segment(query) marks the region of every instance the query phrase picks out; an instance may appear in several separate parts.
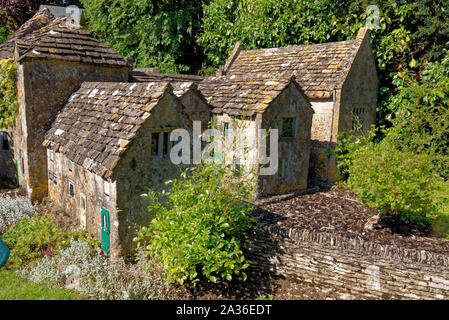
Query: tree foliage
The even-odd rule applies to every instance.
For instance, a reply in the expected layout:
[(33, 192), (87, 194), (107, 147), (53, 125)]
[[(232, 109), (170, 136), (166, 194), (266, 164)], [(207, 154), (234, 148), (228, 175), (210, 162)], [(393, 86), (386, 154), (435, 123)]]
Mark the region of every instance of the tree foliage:
[(12, 58), (8, 59), (0, 60), (0, 128), (5, 128), (11, 126), (14, 122), (16, 116), (18, 112), (18, 100), (17, 96), (16, 73), (17, 68)]
[(95, 36), (106, 42), (123, 55), (133, 58), (137, 67), (156, 67), (159, 71), (172, 73), (187, 72), (194, 72), (202, 67), (202, 51), (195, 39), (201, 33), (202, 1), (194, 0), (158, 1), (136, 0), (138, 1), (119, 0), (81, 0), (86, 10), (86, 17), (89, 28)]

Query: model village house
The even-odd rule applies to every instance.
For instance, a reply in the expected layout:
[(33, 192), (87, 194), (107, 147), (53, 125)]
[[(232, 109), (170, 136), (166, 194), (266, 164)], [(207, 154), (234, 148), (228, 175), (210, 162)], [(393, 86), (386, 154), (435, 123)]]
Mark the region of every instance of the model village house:
[[(47, 197), (79, 220), (80, 227), (88, 231), (101, 241), (103, 250), (112, 256), (129, 253), (132, 248), (133, 226), (145, 225), (151, 220), (141, 195), (150, 188), (161, 191), (166, 180), (178, 177), (181, 169), (169, 160), (171, 130), (182, 128), (192, 132), (192, 121), (200, 121), (204, 132), (211, 120), (224, 129), (244, 123), (245, 127), (244, 137), (257, 145), (260, 141), (257, 129), (280, 129), (278, 172), (271, 176), (260, 176), (255, 186), (255, 195), (262, 197), (304, 190), (312, 183), (328, 183), (339, 179), (333, 151), (339, 132), (350, 130), (358, 123), (365, 131), (375, 122), (377, 91), (377, 75), (368, 30), (362, 28), (355, 40), (314, 45), (244, 51), (238, 43), (226, 64), (219, 69), (216, 77), (160, 74), (151, 69), (132, 70), (132, 62), (92, 37), (89, 32), (72, 24), (68, 18), (55, 18), (45, 8), (27, 22), (6, 42), (0, 46), (0, 59), (13, 58), (18, 67), (17, 77), (19, 110), (14, 128), (3, 128), (0, 135), (0, 178), (16, 179), (34, 202)], [(233, 160), (240, 166), (254, 165), (260, 156), (257, 148), (244, 157)]]

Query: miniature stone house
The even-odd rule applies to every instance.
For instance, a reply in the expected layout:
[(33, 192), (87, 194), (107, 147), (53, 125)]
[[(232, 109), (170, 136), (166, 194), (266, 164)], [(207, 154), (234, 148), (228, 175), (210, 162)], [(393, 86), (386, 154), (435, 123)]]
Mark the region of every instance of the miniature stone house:
[(70, 98), (47, 133), (43, 145), (47, 148), (49, 197), (57, 204), (69, 212), (75, 213), (80, 220), (80, 225), (102, 242), (103, 250), (113, 256), (129, 253), (132, 248), (132, 240), (135, 235), (134, 226), (148, 225), (152, 218), (147, 211), (147, 203), (140, 195), (147, 192), (149, 188), (160, 191), (166, 188), (165, 181), (179, 177), (180, 167), (172, 163), (169, 157), (171, 146), (168, 133), (180, 127), (191, 132), (191, 122), (184, 110), (184, 106), (173, 93), (171, 85), (167, 82), (149, 83), (85, 83)]
[(243, 51), (238, 43), (225, 65), (220, 68), (217, 75), (282, 74), (288, 76), (295, 74), (298, 82), (309, 99), (315, 112), (313, 120), (311, 137), (312, 141), (311, 166), (311, 178), (318, 183), (338, 180), (339, 176), (335, 161), (334, 149), (339, 132), (356, 129), (359, 124), (363, 130), (368, 130), (375, 121), (377, 100), (377, 77), (375, 60), (371, 49), (369, 32), (367, 28), (362, 28), (355, 40), (313, 45)]
[[(214, 123), (223, 130), (223, 135), (226, 136), (226, 129), (234, 129), (239, 142), (232, 145), (238, 144), (251, 146), (245, 153), (238, 155), (231, 155), (236, 166), (242, 166), (243, 171), (257, 169), (256, 174), (260, 172), (260, 161), (263, 157), (262, 152), (259, 147), (264, 136), (260, 134), (259, 129), (265, 129), (267, 133), (271, 130), (276, 129), (280, 130), (278, 148), (277, 170), (275, 174), (258, 176), (255, 196), (260, 197), (285, 193), (306, 189), (311, 145), (310, 137), (313, 113), (310, 103), (294, 77), (278, 77), (254, 76), (248, 77), (247, 76), (226, 76), (207, 78), (200, 83), (199, 89), (213, 108)], [(222, 152), (234, 151), (225, 146)], [(267, 150), (271, 153), (275, 150)]]
[(211, 114), (211, 109), (208, 103), (198, 89), (198, 84), (205, 78), (198, 76), (174, 74), (162, 74), (150, 69), (134, 69), (131, 74), (131, 82), (144, 82), (151, 83), (164, 82), (168, 81), (174, 87), (174, 92), (181, 101), (185, 107), (186, 112), (192, 121), (197, 121), (201, 122), (201, 129), (203, 133), (208, 127)]
[[(42, 147), (43, 137), (66, 100), (85, 81), (129, 81), (129, 61), (91, 36), (88, 31), (71, 24), (67, 18), (59, 18), (51, 21), (39, 29), (21, 36), (15, 36), (15, 49), (14, 56), (18, 69), (17, 79), (19, 106), (19, 110), (12, 136), (14, 147), (14, 156), (18, 173), (19, 184), (26, 189), (32, 201), (40, 200), (47, 195), (47, 151)], [(47, 21), (49, 14), (46, 9), (36, 14), (34, 20), (43, 20)]]

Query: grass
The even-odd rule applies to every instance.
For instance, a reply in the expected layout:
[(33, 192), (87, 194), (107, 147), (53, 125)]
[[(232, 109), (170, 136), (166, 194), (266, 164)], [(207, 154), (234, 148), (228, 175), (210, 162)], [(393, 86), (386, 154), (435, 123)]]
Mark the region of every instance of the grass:
[(62, 289), (56, 289), (50, 288), (44, 285), (31, 283), (12, 271), (2, 269), (0, 272), (0, 300), (85, 300), (89, 299), (85, 297), (68, 290)]

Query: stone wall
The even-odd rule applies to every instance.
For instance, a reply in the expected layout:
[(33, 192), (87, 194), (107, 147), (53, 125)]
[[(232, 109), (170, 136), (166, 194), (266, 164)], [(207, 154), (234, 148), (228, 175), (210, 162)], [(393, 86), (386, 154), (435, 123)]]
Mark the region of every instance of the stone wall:
[(270, 270), (280, 275), (319, 286), (324, 289), (336, 289), (345, 297), (349, 297), (353, 299), (449, 299), (449, 255), (436, 254), (426, 251), (401, 248), (394, 245), (382, 245), (358, 239), (349, 239), (341, 236), (295, 228), (288, 229), (284, 227), (275, 225), (262, 225), (261, 231), (256, 232), (253, 237), (244, 244), (249, 258), (257, 267)]

